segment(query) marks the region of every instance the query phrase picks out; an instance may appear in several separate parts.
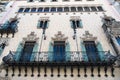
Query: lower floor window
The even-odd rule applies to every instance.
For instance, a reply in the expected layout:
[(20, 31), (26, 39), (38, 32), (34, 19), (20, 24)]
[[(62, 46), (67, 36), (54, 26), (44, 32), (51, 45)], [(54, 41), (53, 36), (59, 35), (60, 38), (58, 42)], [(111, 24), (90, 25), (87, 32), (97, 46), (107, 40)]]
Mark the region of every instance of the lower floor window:
[(53, 51), (53, 60), (55, 61), (62, 62), (60, 61), (65, 61), (65, 41), (56, 41), (54, 42)]
[(100, 61), (100, 57), (98, 52), (97, 47), (94, 41), (84, 41), (85, 49), (86, 49), (86, 53), (88, 57), (88, 60), (91, 62), (95, 62)]

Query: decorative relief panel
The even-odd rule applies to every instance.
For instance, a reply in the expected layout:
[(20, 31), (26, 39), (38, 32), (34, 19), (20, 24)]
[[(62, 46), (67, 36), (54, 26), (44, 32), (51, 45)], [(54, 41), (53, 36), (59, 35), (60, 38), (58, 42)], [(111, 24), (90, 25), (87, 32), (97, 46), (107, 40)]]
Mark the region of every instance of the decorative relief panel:
[(65, 37), (64, 33), (63, 35), (61, 31), (57, 31), (59, 32), (53, 36), (55, 37), (50, 38), (53, 40), (51, 41), (63, 41), (67, 42), (68, 37)]
[(34, 32), (31, 32), (28, 36), (23, 38), (22, 45), (24, 45), (26, 41), (33, 41), (37, 42), (39, 38), (37, 36)]
[(83, 40), (81, 41), (97, 41), (97, 37), (94, 37), (93, 34), (90, 34), (89, 31), (85, 31), (85, 35), (84, 33), (82, 37), (79, 37)]

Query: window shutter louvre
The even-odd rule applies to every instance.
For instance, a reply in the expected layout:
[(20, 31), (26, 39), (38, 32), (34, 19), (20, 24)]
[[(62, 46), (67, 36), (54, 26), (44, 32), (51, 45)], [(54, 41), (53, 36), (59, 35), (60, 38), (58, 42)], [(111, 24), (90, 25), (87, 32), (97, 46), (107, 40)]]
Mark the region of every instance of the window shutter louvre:
[(70, 61), (71, 60), (71, 56), (70, 53), (71, 55), (70, 50), (70, 45), (71, 44), (67, 43), (66, 48), (66, 54), (65, 52), (66, 57), (66, 61)]
[(80, 26), (78, 27), (82, 28), (83, 27), (82, 20), (79, 21)]
[(42, 21), (38, 21), (37, 28), (40, 28), (40, 22)]
[(84, 42), (79, 43), (81, 44), (82, 54), (83, 61), (87, 61), (86, 62), (88, 61), (88, 57), (87, 56), (85, 47), (83, 43)]
[(34, 61), (35, 59), (36, 54), (37, 56), (38, 48), (38, 43), (35, 43), (32, 53), (30, 60), (30, 61)]
[(20, 57), (21, 57), (21, 53), (23, 49), (23, 47), (20, 42), (19, 44), (16, 51), (15, 56), (15, 60), (18, 61), (19, 61)]
[(49, 44), (49, 48), (48, 59), (49, 61), (53, 61), (53, 46), (51, 42)]
[(102, 43), (98, 42), (97, 47), (98, 51), (101, 61), (105, 60), (104, 59), (104, 55), (105, 55), (101, 44)]

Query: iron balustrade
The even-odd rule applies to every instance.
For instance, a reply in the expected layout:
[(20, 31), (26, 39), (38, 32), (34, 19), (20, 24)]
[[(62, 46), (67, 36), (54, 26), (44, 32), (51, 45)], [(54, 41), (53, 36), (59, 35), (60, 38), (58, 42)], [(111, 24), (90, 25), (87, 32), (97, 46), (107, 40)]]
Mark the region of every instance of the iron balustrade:
[[(91, 52), (81, 51), (69, 51), (65, 52), (64, 56), (61, 57), (63, 57), (66, 59), (61, 61), (57, 61), (53, 59), (54, 55), (52, 54), (55, 52), (49, 52), (51, 51), (45, 52), (34, 52), (30, 55), (32, 56), (26, 56), (25, 58), (25, 56), (22, 58), (20, 58), (21, 54), (21, 52), (19, 52), (11, 51), (9, 55), (8, 53), (9, 56), (5, 56), (3, 59), (3, 61), (7, 64), (11, 64), (9, 65), (14, 64), (20, 65), (18, 64), (27, 65), (25, 64), (29, 65), (33, 65), (31, 64), (36, 65), (40, 64), (51, 65), (62, 65), (60, 64), (65, 65), (99, 65), (97, 64), (104, 65), (110, 65), (114, 63), (115, 61), (114, 57), (115, 59), (115, 57), (111, 55), (109, 51), (99, 51), (93, 54), (95, 54), (102, 53), (104, 56), (102, 60), (101, 59), (95, 62), (90, 61), (90, 57), (91, 59), (92, 57), (85, 56), (85, 54), (87, 54)], [(30, 57), (30, 60), (29, 61), (25, 61), (26, 57), (27, 58)], [(58, 53), (55, 53), (58, 58), (61, 56), (59, 55), (56, 54)], [(85, 57), (89, 58), (88, 59), (88, 61), (85, 60)], [(23, 60), (21, 62), (21, 59), (25, 59)], [(98, 55), (99, 57), (101, 56), (99, 55)], [(49, 59), (52, 58), (51, 60)], [(96, 57), (95, 55), (94, 57)]]

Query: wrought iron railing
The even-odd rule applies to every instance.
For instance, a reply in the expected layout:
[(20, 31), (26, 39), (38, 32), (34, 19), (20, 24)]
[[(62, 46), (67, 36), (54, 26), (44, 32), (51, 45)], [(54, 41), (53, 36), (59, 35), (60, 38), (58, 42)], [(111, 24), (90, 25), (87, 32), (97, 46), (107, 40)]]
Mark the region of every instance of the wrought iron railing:
[(48, 51), (49, 52), (34, 52), (30, 55), (27, 55), (30, 53), (26, 53), (11, 51), (8, 55), (3, 58), (3, 61), (8, 64), (11, 63), (21, 63), (19, 64), (25, 63), (29, 64), (36, 63), (90, 63), (94, 64), (101, 63), (114, 63), (115, 59), (115, 56), (111, 55), (109, 51), (102, 51), (94, 52), (78, 51), (68, 51), (64, 53), (56, 53)]

